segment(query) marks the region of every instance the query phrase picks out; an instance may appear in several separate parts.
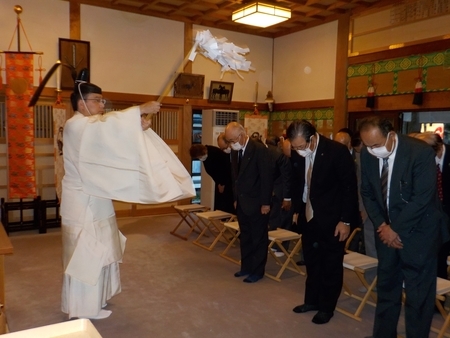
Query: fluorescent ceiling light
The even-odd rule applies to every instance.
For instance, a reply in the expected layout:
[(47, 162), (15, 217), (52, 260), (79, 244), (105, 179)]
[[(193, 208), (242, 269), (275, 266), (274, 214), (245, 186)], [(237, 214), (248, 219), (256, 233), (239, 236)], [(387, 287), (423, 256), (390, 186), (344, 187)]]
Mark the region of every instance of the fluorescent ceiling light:
[(291, 18), (291, 10), (281, 7), (267, 4), (259, 2), (255, 2), (250, 4), (246, 5), (242, 8), (233, 12), (232, 15), (232, 20), (235, 22), (255, 26), (264, 28), (270, 26), (274, 25), (287, 20)]

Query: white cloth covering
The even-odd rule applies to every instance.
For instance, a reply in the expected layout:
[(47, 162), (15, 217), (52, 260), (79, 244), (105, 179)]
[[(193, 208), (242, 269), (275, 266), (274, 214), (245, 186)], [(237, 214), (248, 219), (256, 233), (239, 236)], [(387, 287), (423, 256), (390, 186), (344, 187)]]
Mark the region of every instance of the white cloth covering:
[(64, 275), (62, 293), (62, 310), (70, 317), (95, 318), (109, 299), (121, 291), (119, 265), (124, 252), (126, 239), (118, 229), (115, 216), (112, 199), (137, 203), (161, 203), (194, 196), (195, 192), (190, 175), (171, 150), (152, 130), (142, 131), (140, 121), (140, 111), (138, 107), (133, 107), (122, 112), (115, 112), (87, 117), (77, 112), (66, 123), (64, 130), (64, 159), (65, 175), (62, 182), (62, 192), (61, 207)]

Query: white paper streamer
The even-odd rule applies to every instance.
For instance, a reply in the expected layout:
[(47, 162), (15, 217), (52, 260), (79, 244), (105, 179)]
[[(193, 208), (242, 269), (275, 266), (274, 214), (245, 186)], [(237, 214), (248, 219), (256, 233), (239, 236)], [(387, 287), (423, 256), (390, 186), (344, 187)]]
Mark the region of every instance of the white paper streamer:
[(208, 29), (203, 31), (198, 31), (196, 35), (194, 47), (191, 51), (188, 59), (193, 62), (197, 54), (197, 47), (201, 54), (215, 62), (217, 62), (222, 66), (221, 71), (222, 71), (221, 78), (222, 79), (224, 73), (228, 71), (235, 72), (239, 77), (244, 78), (238, 71), (243, 71), (256, 70), (251, 66), (251, 62), (246, 60), (243, 55), (249, 52), (249, 48), (242, 48), (237, 46), (230, 42), (225, 38), (217, 38), (212, 35)]

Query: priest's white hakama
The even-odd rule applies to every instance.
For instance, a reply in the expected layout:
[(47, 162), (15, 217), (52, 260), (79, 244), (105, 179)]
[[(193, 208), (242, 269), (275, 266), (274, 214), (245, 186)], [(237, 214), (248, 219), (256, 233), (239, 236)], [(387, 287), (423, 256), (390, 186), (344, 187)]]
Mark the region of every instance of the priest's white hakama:
[(62, 198), (61, 205), (64, 275), (62, 293), (62, 309), (69, 317), (96, 318), (108, 300), (121, 291), (119, 264), (124, 252), (126, 239), (119, 230), (117, 226), (112, 200), (118, 200), (133, 203), (153, 204), (167, 202), (194, 196), (195, 192), (190, 175), (169, 147), (150, 129), (142, 131), (139, 107), (133, 107), (121, 112), (112, 112), (101, 115), (85, 116), (78, 112), (66, 122), (64, 129), (63, 148), (65, 175), (62, 182)]

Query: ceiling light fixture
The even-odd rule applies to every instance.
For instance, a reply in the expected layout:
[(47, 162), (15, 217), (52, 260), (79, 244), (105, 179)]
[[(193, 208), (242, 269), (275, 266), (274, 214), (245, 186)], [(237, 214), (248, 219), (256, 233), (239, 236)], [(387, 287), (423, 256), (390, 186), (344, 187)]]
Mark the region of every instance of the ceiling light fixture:
[(291, 18), (291, 10), (286, 8), (259, 2), (255, 2), (246, 5), (240, 9), (233, 12), (232, 15), (232, 21), (239, 23), (260, 27), (264, 28), (270, 26), (274, 25), (287, 20)]

